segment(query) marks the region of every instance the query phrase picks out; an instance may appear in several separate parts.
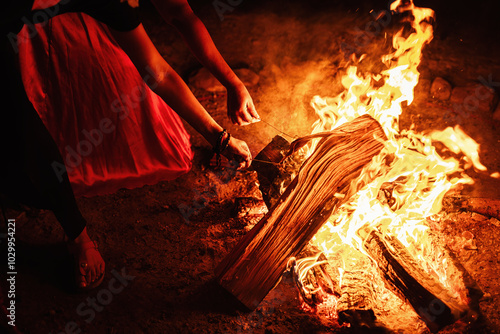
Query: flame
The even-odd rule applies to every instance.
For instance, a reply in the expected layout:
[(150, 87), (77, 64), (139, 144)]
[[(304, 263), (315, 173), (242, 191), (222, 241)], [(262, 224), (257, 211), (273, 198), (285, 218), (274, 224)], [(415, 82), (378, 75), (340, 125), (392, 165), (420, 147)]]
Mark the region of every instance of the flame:
[[(347, 245), (359, 252), (359, 256), (368, 255), (363, 248), (363, 241), (357, 232), (362, 228), (370, 227), (378, 230), (387, 238), (395, 238), (401, 243), (426, 274), (436, 278), (454, 300), (466, 305), (465, 289), (449, 277), (457, 274), (447, 258), (445, 252), (438, 248), (430, 235), (428, 221), (438, 215), (442, 208), (442, 199), (447, 192), (461, 184), (470, 184), (474, 181), (465, 174), (465, 169), (473, 167), (479, 170), (487, 170), (479, 161), (479, 145), (458, 127), (433, 132), (427, 136), (410, 130), (399, 130), (399, 117), (403, 110), (403, 104), (410, 105), (414, 98), (413, 91), (419, 80), (418, 66), (421, 60), (423, 47), (433, 39), (432, 21), (435, 13), (430, 9), (415, 7), (412, 1), (398, 1), (391, 4), (392, 13), (412, 12), (407, 22), (411, 25), (411, 33), (402, 28), (393, 37), (393, 52), (381, 58), (387, 69), (378, 74), (360, 74), (356, 66), (348, 67), (342, 81), (344, 92), (334, 98), (315, 96), (311, 103), (319, 118), (313, 125), (312, 133), (329, 131), (362, 115), (369, 114), (380, 123), (388, 139), (382, 152), (363, 170), (360, 179), (373, 180), (360, 190), (354, 182), (351, 187), (357, 191), (349, 201), (335, 212), (312, 239), (311, 244), (322, 252), (329, 260), (344, 249)], [(452, 153), (464, 155), (465, 164), (453, 157), (443, 158), (433, 144), (438, 141), (445, 145)], [(312, 154), (319, 140), (315, 140), (302, 149), (305, 158)], [(345, 266), (346, 260), (335, 262), (340, 273), (350, 269)], [(310, 264), (302, 268), (301, 279), (310, 268)], [(342, 274), (338, 283), (342, 286)]]

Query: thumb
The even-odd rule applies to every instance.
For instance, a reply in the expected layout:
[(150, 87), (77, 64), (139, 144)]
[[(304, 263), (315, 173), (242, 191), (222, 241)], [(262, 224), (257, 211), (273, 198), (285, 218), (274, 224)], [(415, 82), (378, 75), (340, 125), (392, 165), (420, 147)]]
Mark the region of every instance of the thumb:
[(250, 100), (248, 103), (248, 110), (250, 114), (252, 117), (260, 120), (260, 117), (256, 110), (255, 105), (254, 107), (253, 101)]

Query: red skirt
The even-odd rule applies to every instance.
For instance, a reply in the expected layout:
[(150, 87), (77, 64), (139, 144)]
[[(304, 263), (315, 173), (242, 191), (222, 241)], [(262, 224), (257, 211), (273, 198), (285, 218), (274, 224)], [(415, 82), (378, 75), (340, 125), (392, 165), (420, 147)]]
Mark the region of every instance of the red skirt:
[[(112, 193), (121, 188), (133, 188), (176, 178), (190, 169), (193, 156), (188, 135), (179, 116), (159, 97), (149, 89), (128, 57), (112, 38), (106, 26), (84, 14), (71, 13), (58, 16), (35, 28), (25, 26), (18, 36), (19, 58), (23, 81), (29, 98), (57, 144), (64, 160), (68, 174), (76, 196), (90, 196)], [(61, 173), (64, 167), (54, 164), (54, 171)]]

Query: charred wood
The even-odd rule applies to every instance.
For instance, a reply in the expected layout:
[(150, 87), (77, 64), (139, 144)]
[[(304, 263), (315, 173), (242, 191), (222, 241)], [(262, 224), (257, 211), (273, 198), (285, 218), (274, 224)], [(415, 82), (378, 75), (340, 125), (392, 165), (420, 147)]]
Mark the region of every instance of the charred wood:
[[(388, 288), (401, 298), (407, 300), (432, 332), (436, 332), (448, 325), (454, 323), (462, 314), (465, 310), (459, 305), (447, 304), (437, 296), (431, 292), (416, 279), (412, 275), (418, 276), (418, 272), (414, 271), (410, 272), (407, 268), (412, 268), (413, 264), (409, 260), (410, 256), (406, 254), (404, 249), (398, 246), (394, 239), (388, 246), (388, 243), (377, 229), (367, 227), (357, 232), (364, 239), (363, 247), (376, 263), (386, 283)], [(423, 283), (428, 286), (439, 285), (429, 278), (425, 278), (429, 281)], [(407, 260), (406, 267), (400, 263)], [(392, 252), (388, 249), (392, 248)], [(397, 255), (393, 254), (394, 251)]]
[(445, 197), (443, 201), (443, 205), (445, 209), (449, 211), (456, 210), (466, 210), (470, 212), (474, 212), (488, 217), (492, 217), (500, 220), (500, 199), (480, 198), (474, 197), (470, 197), (460, 196), (458, 197)]

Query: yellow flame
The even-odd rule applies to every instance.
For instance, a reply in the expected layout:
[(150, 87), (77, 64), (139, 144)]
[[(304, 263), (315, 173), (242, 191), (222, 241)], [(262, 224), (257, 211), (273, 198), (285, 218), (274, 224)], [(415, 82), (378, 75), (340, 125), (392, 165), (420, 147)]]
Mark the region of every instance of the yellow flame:
[[(393, 39), (394, 53), (383, 56), (382, 61), (389, 68), (378, 74), (360, 75), (356, 66), (349, 66), (342, 80), (344, 92), (333, 98), (315, 96), (311, 103), (319, 118), (313, 125), (312, 133), (332, 130), (364, 114), (369, 114), (380, 123), (388, 139), (382, 152), (364, 169), (360, 178), (374, 180), (359, 191), (328, 220), (310, 242), (329, 258), (337, 252), (339, 245), (348, 245), (367, 255), (362, 246), (363, 241), (356, 233), (363, 227), (370, 226), (380, 231), (386, 236), (397, 239), (428, 274), (434, 277), (458, 299), (465, 298), (457, 288), (452, 290), (448, 263), (443, 253), (437, 250), (430, 237), (426, 220), (442, 211), (442, 198), (451, 189), (460, 184), (474, 182), (464, 172), (464, 168), (474, 167), (479, 170), (487, 169), (479, 161), (479, 145), (458, 127), (433, 132), (427, 136), (408, 130), (399, 131), (399, 117), (402, 112), (402, 103), (411, 104), (414, 97), (413, 92), (419, 78), (417, 67), (420, 63), (423, 47), (433, 39), (433, 27), (428, 21), (434, 18), (434, 13), (431, 9), (414, 7), (413, 2), (394, 1), (390, 9), (395, 12), (412, 11), (411, 33), (405, 37), (403, 28), (396, 33)], [(442, 142), (452, 153), (465, 155), (466, 166), (462, 166), (456, 158), (442, 158), (432, 143), (437, 141)], [(319, 139), (304, 147), (304, 157), (308, 156), (314, 151)]]

